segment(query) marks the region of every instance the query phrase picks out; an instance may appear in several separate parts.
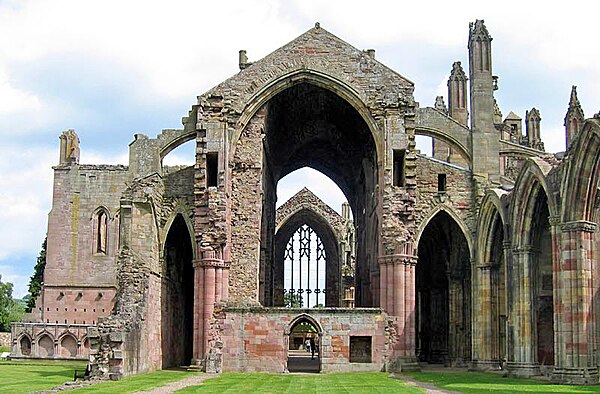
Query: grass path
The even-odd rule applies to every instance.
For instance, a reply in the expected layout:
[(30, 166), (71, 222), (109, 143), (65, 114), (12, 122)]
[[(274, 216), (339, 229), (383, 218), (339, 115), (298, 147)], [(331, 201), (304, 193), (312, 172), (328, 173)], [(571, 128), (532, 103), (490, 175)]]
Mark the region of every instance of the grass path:
[(370, 393), (374, 394), (385, 393), (425, 393), (423, 389), (407, 384), (401, 380), (388, 378), (388, 373), (342, 373), (320, 374), (278, 374), (256, 373), (224, 373), (217, 377), (204, 380), (201, 385), (188, 387), (181, 389), (177, 393), (298, 393), (306, 394), (315, 393)]

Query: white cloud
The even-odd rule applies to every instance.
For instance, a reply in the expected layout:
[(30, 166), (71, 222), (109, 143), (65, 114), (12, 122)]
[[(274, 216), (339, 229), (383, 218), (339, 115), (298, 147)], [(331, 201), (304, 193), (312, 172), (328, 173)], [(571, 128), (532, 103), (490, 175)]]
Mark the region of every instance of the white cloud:
[(26, 148), (7, 145), (0, 147), (0, 174), (0, 224), (0, 246), (0, 260), (15, 254), (28, 253), (39, 250), (39, 246), (43, 240), (47, 229), (47, 215), (50, 209), (52, 192), (52, 171), (51, 166), (57, 162), (57, 151), (38, 148)]
[(112, 154), (96, 151), (92, 150), (82, 149), (80, 153), (80, 164), (98, 164), (119, 165), (117, 164), (125, 165), (129, 165), (129, 154), (127, 150), (125, 150)]
[(306, 187), (329, 206), (341, 215), (341, 204), (348, 201), (341, 190), (330, 178), (318, 171), (308, 167), (304, 167), (287, 175), (278, 182), (277, 189), (277, 208), (296, 194), (304, 187)]
[(38, 111), (41, 107), (41, 103), (38, 97), (29, 92), (16, 88), (8, 78), (5, 72), (0, 69), (0, 116), (6, 114), (25, 111)]
[(20, 299), (21, 298), (28, 294), (28, 290), (29, 276), (19, 274), (14, 271), (14, 267), (7, 265), (0, 265), (0, 274), (2, 283), (13, 283), (13, 288), (12, 297)]

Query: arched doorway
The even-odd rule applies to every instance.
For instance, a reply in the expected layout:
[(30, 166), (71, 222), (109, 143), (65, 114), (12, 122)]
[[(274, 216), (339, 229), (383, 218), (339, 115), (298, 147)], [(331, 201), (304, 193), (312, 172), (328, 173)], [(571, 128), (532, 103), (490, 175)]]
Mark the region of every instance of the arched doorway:
[(172, 222), (165, 242), (162, 290), (162, 360), (163, 368), (174, 366), (190, 365), (193, 353), (193, 313), (194, 291), (194, 272), (192, 264), (193, 252), (190, 234), (185, 221), (181, 214), (178, 214)]
[(288, 347), (287, 370), (290, 372), (319, 373), (321, 369), (321, 347), (320, 347), (322, 331), (318, 323), (308, 315), (303, 315), (294, 319), (289, 327), (288, 336)]
[(275, 254), (274, 225), (277, 183), (281, 178), (302, 167), (310, 167), (326, 175), (338, 185), (345, 195), (352, 210), (356, 228), (361, 230), (356, 232), (356, 306), (372, 306), (378, 301), (373, 287), (378, 285), (377, 266), (379, 227), (379, 202), (376, 146), (369, 126), (353, 106), (332, 91), (307, 82), (302, 82), (291, 86), (272, 97), (255, 117), (264, 117), (263, 164), (262, 176), (263, 206), (261, 223), (260, 270), (260, 301), (265, 305), (269, 305), (267, 288), (272, 284)]
[(420, 236), (418, 246), (418, 261), (416, 269), (416, 294), (417, 314), (416, 325), (417, 339), (416, 354), (420, 361), (430, 363), (461, 364), (470, 359), (470, 256), (468, 244), (462, 229), (448, 213), (440, 211), (429, 222)]

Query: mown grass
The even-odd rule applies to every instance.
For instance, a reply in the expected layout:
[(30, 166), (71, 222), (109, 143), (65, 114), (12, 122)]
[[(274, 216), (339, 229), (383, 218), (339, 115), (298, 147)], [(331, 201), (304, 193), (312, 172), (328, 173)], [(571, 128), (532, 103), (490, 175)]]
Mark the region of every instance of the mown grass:
[(66, 362), (62, 361), (58, 362), (40, 361), (0, 361), (0, 393), (26, 393), (44, 390), (60, 385), (67, 381), (72, 381), (73, 375), (75, 369), (85, 369), (86, 362)]
[[(410, 385), (399, 379), (390, 378), (386, 373), (293, 374), (244, 373), (224, 373), (218, 376), (204, 380), (201, 385), (184, 388), (178, 393), (300, 393), (304, 394), (315, 393), (424, 393), (424, 389)], [(532, 379), (509, 378), (489, 373), (437, 371), (435, 372), (413, 372), (404, 374), (415, 381), (428, 383), (443, 390), (465, 393), (490, 393), (494, 394), (509, 393), (600, 393), (600, 386), (578, 386), (556, 385)], [(24, 393), (47, 390), (72, 380), (74, 369), (85, 369), (86, 362), (46, 361), (0, 361), (0, 393)], [(114, 382), (105, 382), (76, 389), (72, 392), (127, 393), (152, 389), (197, 374), (179, 370), (164, 370), (146, 374), (133, 376)]]
[(6, 352), (10, 352), (10, 347), (6, 346), (0, 346), (0, 353)]
[(224, 373), (217, 377), (204, 380), (202, 385), (186, 387), (176, 393), (301, 393), (305, 394), (318, 393), (424, 393), (423, 389), (409, 386), (401, 380), (389, 378), (387, 373), (378, 373), (343, 373), (321, 374), (279, 374), (257, 373)]
[(194, 372), (189, 372), (182, 370), (161, 370), (150, 373), (126, 377), (118, 381), (112, 381), (100, 383), (75, 389), (69, 392), (81, 393), (85, 392), (106, 393), (132, 393), (151, 389), (163, 386), (168, 383), (182, 379), (200, 373)]
[(533, 379), (512, 378), (490, 373), (464, 372), (412, 372), (404, 374), (417, 381), (430, 383), (441, 389), (457, 392), (466, 393), (490, 393), (494, 394), (511, 393), (548, 393), (552, 392), (559, 393), (600, 393), (600, 386), (580, 386), (560, 385), (548, 383)]

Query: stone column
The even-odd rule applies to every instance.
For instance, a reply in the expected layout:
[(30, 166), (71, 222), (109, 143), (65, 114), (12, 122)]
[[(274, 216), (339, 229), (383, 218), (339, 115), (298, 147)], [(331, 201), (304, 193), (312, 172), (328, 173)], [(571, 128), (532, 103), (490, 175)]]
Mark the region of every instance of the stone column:
[(513, 250), (512, 269), (512, 278), (513, 282), (510, 291), (512, 296), (511, 300), (509, 316), (509, 328), (511, 332), (511, 342), (512, 354), (509, 355), (508, 367), (511, 373), (518, 376), (531, 376), (539, 374), (539, 367), (536, 361), (536, 354), (534, 340), (533, 314), (532, 307), (533, 303), (532, 284), (533, 275), (532, 264), (535, 252), (533, 248), (529, 244)]
[(555, 285), (554, 291), (555, 319), (555, 369), (552, 374), (553, 379), (562, 383), (583, 384), (589, 384), (598, 383), (598, 370), (595, 351), (595, 334), (592, 308), (594, 292), (592, 277), (593, 249), (593, 234), (598, 226), (594, 223), (583, 221), (574, 221), (561, 224), (562, 234), (560, 248), (561, 252), (554, 267)]
[(193, 260), (194, 274), (194, 303), (193, 322), (194, 326), (193, 335), (193, 357), (192, 364), (199, 366), (202, 360), (204, 352), (204, 312), (203, 308), (204, 302), (204, 268), (201, 260)]
[(477, 266), (478, 286), (476, 295), (478, 302), (478, 306), (477, 313), (474, 320), (475, 323), (474, 332), (477, 337), (475, 342), (477, 347), (476, 358), (477, 367), (488, 368), (499, 365), (497, 361), (493, 360), (492, 349), (493, 334), (492, 325), (492, 267), (493, 263), (489, 262), (483, 262)]
[(384, 255), (379, 258), (380, 270), (380, 293), (381, 305), (390, 316), (396, 327), (395, 333), (396, 338), (392, 339), (392, 346), (388, 356), (390, 361), (388, 365), (389, 370), (418, 370), (418, 363), (415, 356), (415, 315), (416, 311), (415, 294), (415, 266), (417, 257), (411, 254)]

